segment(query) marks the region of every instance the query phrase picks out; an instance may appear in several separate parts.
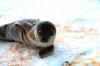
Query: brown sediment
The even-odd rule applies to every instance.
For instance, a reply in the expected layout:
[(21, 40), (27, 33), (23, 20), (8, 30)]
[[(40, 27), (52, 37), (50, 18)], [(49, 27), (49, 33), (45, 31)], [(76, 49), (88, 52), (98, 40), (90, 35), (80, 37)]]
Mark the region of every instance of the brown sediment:
[(75, 65), (80, 66), (90, 66), (88, 65), (95, 66), (100, 66), (100, 61), (97, 61), (96, 58), (100, 58), (100, 56), (98, 57), (90, 58), (84, 59), (86, 60), (82, 59), (83, 60), (79, 62), (75, 61), (75, 60), (68, 63), (64, 64), (64, 66), (77, 66)]

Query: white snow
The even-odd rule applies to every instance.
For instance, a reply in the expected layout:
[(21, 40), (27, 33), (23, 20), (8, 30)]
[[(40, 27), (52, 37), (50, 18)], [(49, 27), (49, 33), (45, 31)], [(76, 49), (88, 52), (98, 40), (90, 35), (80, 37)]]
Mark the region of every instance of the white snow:
[(93, 57), (98, 55), (100, 56), (100, 34), (100, 26), (99, 28), (100, 20), (100, 0), (0, 0), (0, 25), (3, 25), (12, 22), (16, 20), (28, 18), (38, 19), (39, 18), (41, 20), (48, 20), (54, 23), (57, 29), (57, 34), (55, 42), (55, 50), (53, 55), (47, 57), (42, 59), (37, 56), (33, 56), (34, 51), (26, 48), (21, 47), (18, 43), (10, 43), (0, 42), (0, 66), (22, 66), (62, 66), (62, 65), (65, 61), (69, 61), (75, 59), (80, 59), (76, 56), (80, 53), (86, 53), (85, 57)]

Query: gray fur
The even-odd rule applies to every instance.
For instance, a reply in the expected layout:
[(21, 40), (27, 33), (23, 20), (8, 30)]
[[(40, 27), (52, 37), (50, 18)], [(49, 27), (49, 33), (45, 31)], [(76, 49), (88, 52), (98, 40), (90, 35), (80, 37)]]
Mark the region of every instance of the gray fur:
[[(52, 47), (51, 49), (48, 47), (53, 45), (53, 44), (56, 32), (54, 32), (54, 36), (53, 34), (52, 38), (48, 39), (51, 40), (46, 43), (42, 43), (39, 39), (40, 36), (37, 35), (37, 33), (36, 29), (37, 25), (41, 23), (41, 21), (33, 19), (22, 19), (24, 20), (19, 20), (9, 24), (4, 25), (0, 27), (0, 40), (7, 41), (11, 41), (20, 42), (25, 45), (37, 50), (39, 50), (42, 52), (40, 53), (41, 55), (44, 54), (49, 53), (49, 49), (50, 50), (54, 49)], [(44, 52), (46, 49), (46, 53), (41, 53), (43, 52), (42, 51)], [(51, 24), (53, 25), (52, 22)]]

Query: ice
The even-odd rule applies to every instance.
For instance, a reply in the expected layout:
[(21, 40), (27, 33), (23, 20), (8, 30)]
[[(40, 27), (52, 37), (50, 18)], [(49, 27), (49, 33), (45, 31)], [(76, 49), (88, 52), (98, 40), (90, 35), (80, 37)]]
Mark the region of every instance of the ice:
[[(100, 0), (0, 0), (0, 26), (5, 24), (10, 23), (16, 20), (28, 18), (38, 19), (39, 18), (41, 20), (48, 20), (54, 23), (57, 29), (57, 33), (55, 41), (55, 49), (54, 54), (49, 56), (45, 58), (41, 58), (38, 56), (33, 56), (34, 51), (21, 46), (18, 43), (0, 42), (0, 66), (62, 66), (65, 61), (70, 61), (76, 59), (80, 59), (84, 57), (86, 58), (93, 57), (94, 57), (98, 55), (100, 56), (100, 34), (100, 26), (99, 28), (100, 20)], [(83, 54), (82, 56), (79, 54)]]

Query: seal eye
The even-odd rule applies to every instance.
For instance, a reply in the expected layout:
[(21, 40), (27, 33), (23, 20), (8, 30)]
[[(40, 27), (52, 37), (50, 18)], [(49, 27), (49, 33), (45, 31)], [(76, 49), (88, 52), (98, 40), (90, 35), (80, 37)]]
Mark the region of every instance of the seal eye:
[(40, 33), (41, 33), (41, 31), (37, 31)]
[(47, 33), (47, 35), (52, 36), (53, 35), (53, 31), (51, 30), (50, 29)]
[(39, 34), (42, 34), (42, 31), (38, 31)]

